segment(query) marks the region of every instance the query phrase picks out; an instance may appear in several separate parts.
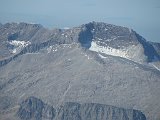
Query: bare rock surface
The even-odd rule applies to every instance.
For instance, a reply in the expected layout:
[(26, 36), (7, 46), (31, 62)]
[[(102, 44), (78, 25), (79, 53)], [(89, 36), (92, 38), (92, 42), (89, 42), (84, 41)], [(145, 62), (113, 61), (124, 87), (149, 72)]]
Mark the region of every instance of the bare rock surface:
[[(69, 119), (69, 116), (74, 119), (96, 119), (101, 119), (101, 115), (104, 111), (106, 118), (109, 110), (112, 113), (110, 118), (106, 119), (119, 119), (120, 120), (126, 115), (125, 119), (131, 118), (129, 116), (134, 116), (134, 109), (136, 111), (135, 116), (141, 116), (141, 112), (145, 115), (147, 120), (156, 120), (160, 119), (160, 102), (160, 50), (159, 43), (155, 43), (147, 41), (133, 30), (128, 28), (99, 22), (92, 22), (80, 26), (69, 29), (59, 29), (49, 30), (38, 24), (16, 23), (7, 23), (0, 26), (0, 118), (3, 120), (36, 119)], [(67, 109), (72, 111), (72, 108), (78, 109), (79, 112), (75, 111), (76, 117), (70, 113), (67, 113)], [(92, 116), (87, 118), (86, 114), (83, 112), (87, 109), (91, 112)], [(96, 109), (105, 110), (94, 114)], [(23, 114), (18, 117), (17, 116), (17, 112)], [(58, 107), (62, 114), (57, 113)], [(138, 117), (137, 119), (141, 120), (145, 117)], [(114, 117), (113, 112), (115, 112), (115, 118)]]

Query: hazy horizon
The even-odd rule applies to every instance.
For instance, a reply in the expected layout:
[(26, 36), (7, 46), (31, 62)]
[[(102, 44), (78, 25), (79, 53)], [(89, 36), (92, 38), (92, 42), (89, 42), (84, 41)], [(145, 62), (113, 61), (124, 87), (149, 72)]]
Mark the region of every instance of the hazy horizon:
[(140, 0), (142, 1), (134, 0), (135, 1), (127, 0), (120, 0), (122, 1), (114, 0), (77, 0), (68, 0), (67, 2), (63, 0), (26, 0), (28, 1), (22, 0), (0, 0), (0, 22), (3, 24), (9, 22), (23, 22), (41, 24), (45, 27), (50, 28), (56, 28), (73, 27), (90, 22), (94, 21), (99, 22), (103, 22), (116, 25), (128, 27), (134, 29), (138, 33), (143, 36), (146, 40), (160, 42), (160, 36), (159, 38), (160, 28), (160, 0)]

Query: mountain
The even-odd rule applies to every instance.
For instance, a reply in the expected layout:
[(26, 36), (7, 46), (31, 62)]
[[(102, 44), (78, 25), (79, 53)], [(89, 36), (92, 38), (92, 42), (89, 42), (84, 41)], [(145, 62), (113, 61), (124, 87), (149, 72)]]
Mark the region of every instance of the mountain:
[[(145, 115), (147, 120), (155, 120), (160, 119), (159, 111), (160, 111), (160, 58), (160, 43), (155, 43), (147, 41), (133, 30), (128, 28), (99, 22), (92, 22), (70, 29), (59, 29), (49, 30), (38, 24), (16, 23), (7, 23), (0, 27), (0, 102), (0, 115), (2, 119), (53, 119), (62, 120), (69, 119), (80, 120), (101, 119), (99, 115), (110, 116), (109, 120), (115, 120), (119, 115), (119, 120), (124, 116), (126, 119), (133, 120), (145, 120)], [(41, 117), (47, 115), (51, 113), (51, 118)], [(32, 99), (34, 102), (35, 106), (32, 106)], [(94, 117), (84, 118), (89, 115)], [(42, 107), (40, 112), (37, 108)], [(42, 114), (43, 109), (46, 113)], [(98, 109), (99, 112), (94, 113)], [(29, 114), (26, 110), (30, 110)], [(86, 109), (86, 113), (82, 112)], [(137, 117), (133, 117), (136, 113)], [(60, 109), (60, 112), (56, 111)], [(133, 111), (137, 111), (134, 114)]]
[[(149, 62), (158, 61), (160, 60), (159, 43), (152, 43), (147, 41), (133, 30), (123, 27), (102, 23), (91, 22), (91, 23), (86, 24), (79, 27), (76, 27), (72, 29), (61, 29), (49, 30), (44, 28), (40, 25), (39, 24), (15, 23), (8, 23), (4, 25), (3, 26), (0, 31), (2, 36), (0, 39), (2, 48), (1, 51), (4, 51), (0, 54), (1, 56), (0, 57), (3, 58), (13, 55), (14, 52), (20, 52), (22, 47), (23, 48), (29, 45), (33, 47), (34, 45), (38, 47), (38, 46), (60, 44), (70, 44), (74, 42), (77, 43), (81, 43), (82, 47), (89, 48), (90, 50), (97, 51), (111, 55), (115, 56), (119, 56), (125, 58), (131, 59), (132, 61), (141, 62)], [(12, 49), (7, 49), (10, 48)]]

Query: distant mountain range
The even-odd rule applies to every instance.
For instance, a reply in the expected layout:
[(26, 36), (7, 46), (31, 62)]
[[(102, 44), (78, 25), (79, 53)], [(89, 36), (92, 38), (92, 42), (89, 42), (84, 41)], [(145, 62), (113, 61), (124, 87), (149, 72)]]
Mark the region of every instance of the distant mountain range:
[(160, 119), (160, 102), (160, 43), (156, 43), (147, 41), (141, 36), (133, 30), (128, 28), (100, 22), (91, 22), (77, 27), (62, 29), (56, 29), (50, 30), (38, 24), (18, 23), (12, 23), (0, 24), (0, 106), (0, 118), (3, 120), (29, 120), (33, 119), (40, 120), (99, 120), (103, 119), (112, 120), (156, 120)]

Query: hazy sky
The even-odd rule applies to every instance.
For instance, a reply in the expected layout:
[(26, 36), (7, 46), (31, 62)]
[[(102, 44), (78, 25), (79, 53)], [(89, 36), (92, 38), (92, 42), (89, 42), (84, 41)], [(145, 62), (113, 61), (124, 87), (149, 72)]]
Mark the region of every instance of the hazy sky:
[(39, 23), (47, 27), (52, 28), (59, 27), (59, 28), (76, 26), (93, 21), (97, 21), (109, 23), (128, 27), (132, 28), (148, 40), (152, 41), (156, 41), (160, 42), (160, 0), (0, 0), (0, 23), (13, 22), (26, 22)]

